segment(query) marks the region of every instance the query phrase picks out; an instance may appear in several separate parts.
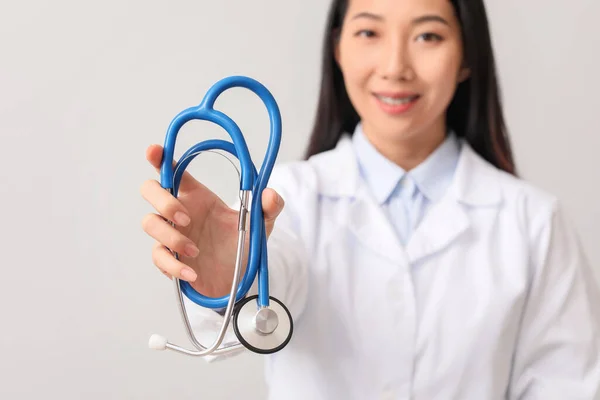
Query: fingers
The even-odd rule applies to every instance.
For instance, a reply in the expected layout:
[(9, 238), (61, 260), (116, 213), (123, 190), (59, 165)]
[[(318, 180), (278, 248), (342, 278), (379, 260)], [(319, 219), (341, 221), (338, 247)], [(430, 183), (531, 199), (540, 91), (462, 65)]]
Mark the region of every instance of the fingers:
[(153, 263), (166, 275), (170, 277), (173, 277), (190, 282), (194, 282), (198, 276), (191, 268), (175, 258), (171, 252), (160, 243), (157, 242), (153, 247), (152, 256)]
[(264, 216), (267, 236), (269, 236), (273, 229), (276, 218), (279, 216), (283, 209), (285, 204), (283, 198), (274, 190), (269, 188), (265, 188), (262, 195), (263, 214)]
[[(163, 154), (163, 147), (157, 144), (153, 144), (148, 147), (146, 151), (146, 158), (153, 167), (159, 172), (160, 172)], [(185, 171), (182, 176), (180, 181), (179, 190), (185, 191), (194, 187), (198, 182), (192, 175)], [(175, 166), (175, 160), (172, 165)]]
[(188, 210), (183, 205), (179, 200), (167, 191), (155, 180), (148, 180), (143, 183), (140, 191), (144, 199), (148, 201), (163, 217), (181, 226), (186, 226), (191, 222)]
[(191, 257), (195, 257), (198, 255), (199, 251), (198, 247), (187, 237), (166, 221), (161, 216), (154, 214), (147, 214), (142, 221), (142, 226), (145, 232), (163, 245), (176, 252)]
[(164, 219), (166, 218), (184, 226), (189, 224), (190, 220), (186, 209), (178, 200), (160, 186), (157, 181), (149, 180), (142, 186), (142, 196), (150, 202), (161, 215), (155, 214), (147, 214), (142, 221), (143, 230), (157, 241), (153, 249), (152, 256), (154, 264), (168, 277), (174, 277), (191, 282), (195, 281), (196, 275), (192, 269), (175, 258), (169, 249), (175, 252), (191, 257), (197, 257), (199, 250), (196, 245), (187, 237)]

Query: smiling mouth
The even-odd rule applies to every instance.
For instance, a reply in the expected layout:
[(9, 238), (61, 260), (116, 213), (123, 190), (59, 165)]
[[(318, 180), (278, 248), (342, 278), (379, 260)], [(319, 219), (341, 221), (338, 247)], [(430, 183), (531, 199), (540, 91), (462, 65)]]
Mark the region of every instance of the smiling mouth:
[(413, 92), (380, 92), (378, 93), (373, 93), (374, 98), (382, 111), (389, 115), (396, 116), (403, 115), (413, 109), (420, 99), (421, 95)]
[(376, 94), (375, 93), (375, 97), (382, 102), (391, 106), (408, 104), (414, 101), (421, 96), (417, 95), (419, 94), (404, 96), (387, 96)]

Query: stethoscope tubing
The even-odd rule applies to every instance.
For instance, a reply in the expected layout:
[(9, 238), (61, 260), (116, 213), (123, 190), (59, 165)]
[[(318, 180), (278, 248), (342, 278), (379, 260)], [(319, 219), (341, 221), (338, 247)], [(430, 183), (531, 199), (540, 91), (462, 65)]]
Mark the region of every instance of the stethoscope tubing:
[[(240, 193), (251, 192), (250, 220), (256, 222), (250, 224), (250, 232), (248, 266), (236, 292), (236, 302), (244, 298), (250, 289), (258, 273), (258, 302), (260, 307), (268, 307), (269, 300), (267, 244), (262, 206), (262, 194), (270, 177), (279, 150), (281, 139), (281, 117), (278, 105), (269, 90), (256, 80), (242, 76), (232, 76), (219, 81), (210, 88), (199, 105), (182, 111), (172, 121), (168, 128), (164, 144), (164, 152), (161, 167), (161, 186), (177, 196), (180, 180), (186, 168), (196, 155), (203, 151), (218, 149), (227, 152), (237, 158), (240, 163)], [(238, 125), (227, 116), (213, 107), (218, 96), (231, 87), (242, 87), (251, 90), (261, 98), (267, 109), (270, 121), (270, 136), (265, 156), (259, 173), (253, 163), (245, 140)], [(220, 126), (230, 135), (232, 142), (215, 139), (203, 141), (189, 148), (174, 167), (173, 162), (176, 138), (181, 128), (190, 120), (204, 120), (212, 122)], [(231, 294), (214, 298), (197, 292), (188, 281), (180, 281), (181, 291), (193, 302), (203, 307), (214, 309), (222, 309), (227, 307)]]

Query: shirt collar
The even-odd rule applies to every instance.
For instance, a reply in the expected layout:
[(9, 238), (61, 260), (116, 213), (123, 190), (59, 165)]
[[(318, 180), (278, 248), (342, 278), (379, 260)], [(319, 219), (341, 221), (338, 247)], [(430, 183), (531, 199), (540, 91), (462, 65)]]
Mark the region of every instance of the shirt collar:
[(388, 200), (403, 177), (407, 175), (412, 179), (418, 189), (428, 200), (435, 202), (439, 200), (450, 185), (460, 156), (460, 143), (454, 132), (450, 131), (442, 144), (420, 164), (408, 172), (386, 158), (372, 145), (363, 132), (360, 122), (355, 129), (352, 140), (357, 157), (361, 174), (369, 186), (377, 201), (382, 204)]

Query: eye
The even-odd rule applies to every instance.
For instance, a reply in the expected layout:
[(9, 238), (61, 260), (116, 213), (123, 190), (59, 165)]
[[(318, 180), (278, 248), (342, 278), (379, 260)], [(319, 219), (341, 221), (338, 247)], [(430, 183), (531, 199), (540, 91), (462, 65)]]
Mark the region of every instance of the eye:
[(443, 39), (440, 35), (433, 33), (427, 32), (429, 33), (424, 33), (418, 36), (417, 39), (418, 40), (422, 40), (426, 42), (433, 42), (440, 41)]
[(371, 38), (375, 36), (375, 32), (371, 30), (363, 29), (365, 30), (360, 30), (357, 32), (356, 32), (355, 36), (362, 37)]

